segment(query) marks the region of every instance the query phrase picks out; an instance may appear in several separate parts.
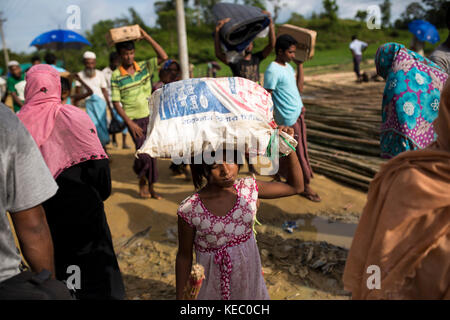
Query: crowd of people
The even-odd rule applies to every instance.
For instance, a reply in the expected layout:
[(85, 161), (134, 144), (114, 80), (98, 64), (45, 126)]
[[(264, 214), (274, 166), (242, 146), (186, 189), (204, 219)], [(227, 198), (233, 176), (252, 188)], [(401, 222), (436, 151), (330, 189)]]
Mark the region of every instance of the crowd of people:
[[(57, 65), (54, 54), (46, 54), (44, 65), (36, 58), (31, 68), (23, 73), (18, 62), (10, 61), (7, 85), (16, 115), (4, 105), (0, 107), (0, 298), (125, 299), (125, 288), (115, 253), (103, 203), (111, 193), (110, 157), (106, 147), (110, 142), (117, 147), (116, 133), (122, 134), (122, 148), (129, 149), (125, 139), (129, 133), (136, 149), (141, 147), (147, 135), (149, 120), (148, 98), (154, 90), (181, 79), (181, 68), (150, 35), (141, 28), (142, 38), (152, 46), (157, 56), (144, 61), (135, 61), (134, 41), (118, 42), (109, 58), (109, 66), (101, 71), (96, 68), (96, 53), (87, 51), (82, 54), (84, 69), (72, 75)], [(387, 81), (382, 99), (381, 156), (393, 159), (384, 165), (371, 184), (366, 205), (351, 248), (344, 275), (344, 284), (356, 299), (377, 298), (398, 299), (413, 298), (450, 299), (450, 137), (450, 84), (446, 83), (450, 62), (450, 36), (430, 57), (434, 62), (398, 44), (389, 43), (379, 47), (375, 60), (378, 74)], [(304, 86), (303, 62), (295, 59), (298, 42), (287, 33), (276, 36), (273, 21), (269, 25), (269, 42), (262, 51), (253, 53), (253, 43), (249, 44), (240, 60), (230, 62), (220, 45), (219, 31), (229, 20), (225, 19), (217, 23), (215, 35), (215, 51), (217, 58), (228, 66), (235, 77), (243, 77), (259, 83), (271, 94), (274, 106), (274, 117), (279, 129), (293, 136), (299, 142), (293, 153), (281, 159), (279, 171), (270, 182), (249, 177), (237, 178), (240, 170), (237, 159), (244, 156), (236, 153), (233, 161), (212, 164), (170, 165), (174, 173), (183, 173), (193, 182), (196, 192), (181, 202), (178, 211), (179, 248), (175, 262), (177, 299), (182, 299), (193, 261), (193, 250), (206, 275), (198, 299), (270, 299), (261, 270), (261, 261), (253, 230), (260, 199), (266, 199), (300, 195), (311, 201), (320, 202), (321, 198), (310, 186), (313, 173), (309, 161), (307, 143), (306, 110), (301, 97)], [(157, 159), (140, 153), (133, 162), (140, 198), (162, 199), (153, 186), (159, 180)], [(369, 264), (381, 267), (381, 289), (372, 292), (365, 286)], [(367, 44), (353, 37), (351, 47), (357, 81), (361, 80), (359, 65)], [(71, 266), (78, 266), (81, 271), (80, 285), (72, 289), (72, 297), (60, 282), (66, 280)], [(5, 212), (9, 212), (21, 249), (21, 253), (31, 271), (24, 277), (22, 258), (17, 250), (10, 224)], [(274, 50), (275, 58), (265, 71), (263, 84), (260, 78), (259, 64)], [(109, 135), (108, 118), (123, 124), (119, 132)], [(157, 72), (160, 82), (151, 82)], [(77, 106), (84, 100), (85, 111)]]

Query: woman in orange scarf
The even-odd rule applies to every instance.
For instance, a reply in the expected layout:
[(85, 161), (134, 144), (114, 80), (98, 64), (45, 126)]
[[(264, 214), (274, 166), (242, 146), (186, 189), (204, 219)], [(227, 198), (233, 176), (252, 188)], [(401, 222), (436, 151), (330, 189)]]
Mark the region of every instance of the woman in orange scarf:
[(347, 261), (343, 278), (345, 289), (351, 291), (353, 299), (450, 299), (450, 81), (447, 82), (441, 96), (439, 115), (434, 124), (438, 136), (437, 141), (425, 149), (400, 154), (383, 166), (370, 185), (367, 203), (360, 220)]

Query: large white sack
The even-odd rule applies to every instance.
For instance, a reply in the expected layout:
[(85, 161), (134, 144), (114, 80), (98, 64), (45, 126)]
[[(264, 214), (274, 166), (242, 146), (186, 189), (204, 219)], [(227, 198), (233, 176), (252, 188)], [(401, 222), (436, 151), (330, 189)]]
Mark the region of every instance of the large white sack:
[(273, 104), (270, 94), (258, 84), (243, 78), (231, 77), (229, 78), (202, 78), (183, 80), (168, 84), (153, 93), (149, 101), (150, 119), (146, 140), (137, 153), (146, 153), (153, 157), (160, 157), (167, 158), (172, 157), (187, 158), (209, 147), (217, 151), (227, 142), (233, 142), (234, 146), (241, 149), (245, 144), (245, 151), (255, 154), (264, 154), (272, 134), (276, 125), (273, 119)]

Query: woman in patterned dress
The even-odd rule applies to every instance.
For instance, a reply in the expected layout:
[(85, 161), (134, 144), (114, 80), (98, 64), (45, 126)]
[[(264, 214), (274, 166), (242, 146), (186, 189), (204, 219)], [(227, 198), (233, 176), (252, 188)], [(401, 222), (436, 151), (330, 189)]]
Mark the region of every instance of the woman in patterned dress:
[(386, 80), (382, 103), (382, 121), (380, 137), (381, 158), (392, 158), (405, 151), (411, 151), (425, 148), (436, 139), (433, 122), (438, 116), (440, 94), (448, 75), (435, 63), (413, 51), (406, 49), (403, 45), (395, 43), (388, 43), (379, 47), (375, 59), (377, 73)]
[[(289, 169), (286, 183), (258, 181), (251, 177), (236, 179), (240, 168), (236, 161), (208, 164), (204, 163), (191, 165), (194, 185), (199, 191), (184, 200), (179, 206), (178, 217), (179, 247), (176, 260), (176, 279), (177, 299), (183, 299), (183, 290), (188, 280), (193, 258), (192, 250), (195, 246), (196, 259), (205, 269), (205, 279), (198, 296), (199, 300), (209, 299), (220, 300), (260, 300), (269, 298), (262, 274), (260, 257), (253, 232), (253, 227), (256, 216), (258, 198), (273, 198), (284, 197), (300, 193), (304, 189), (302, 173), (298, 159), (295, 153), (288, 155)], [(284, 126), (281, 130), (293, 135), (293, 129)], [(207, 184), (202, 186), (205, 179)]]

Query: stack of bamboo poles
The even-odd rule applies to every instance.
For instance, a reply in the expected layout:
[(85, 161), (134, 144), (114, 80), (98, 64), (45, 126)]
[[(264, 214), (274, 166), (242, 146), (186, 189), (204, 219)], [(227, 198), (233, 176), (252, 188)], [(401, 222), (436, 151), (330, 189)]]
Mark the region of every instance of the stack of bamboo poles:
[[(383, 161), (380, 157), (379, 132), (381, 119), (381, 109), (378, 92), (355, 93), (353, 88), (327, 88), (316, 86), (312, 96), (302, 98), (307, 110), (305, 119), (307, 127), (307, 136), (310, 160), (313, 170), (335, 180), (352, 186), (362, 190), (367, 191), (370, 183)], [(368, 98), (367, 94), (376, 96)], [(341, 93), (347, 92), (347, 96)]]

